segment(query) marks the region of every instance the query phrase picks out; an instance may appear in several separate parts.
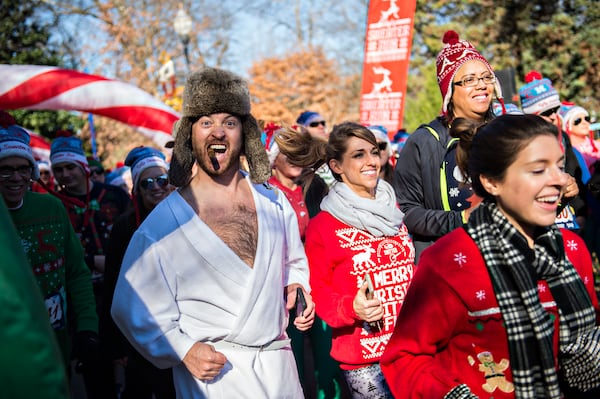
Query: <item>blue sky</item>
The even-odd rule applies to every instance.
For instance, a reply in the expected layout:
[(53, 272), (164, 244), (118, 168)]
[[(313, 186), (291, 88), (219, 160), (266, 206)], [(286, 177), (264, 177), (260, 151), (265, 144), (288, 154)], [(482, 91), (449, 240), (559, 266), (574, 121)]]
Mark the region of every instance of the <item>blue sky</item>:
[[(302, 25), (307, 24), (311, 17), (314, 22), (312, 44), (321, 45), (332, 58), (340, 59), (340, 53), (355, 61), (362, 62), (364, 43), (364, 30), (366, 25), (367, 7), (364, 0), (352, 0), (344, 3), (337, 12), (331, 12), (331, 5), (326, 0), (274, 0), (262, 5), (264, 12), (241, 8), (240, 4), (248, 4), (230, 0), (225, 0), (220, 3), (234, 19), (233, 28), (229, 34), (230, 44), (230, 56), (223, 66), (245, 75), (253, 62), (260, 59), (293, 51), (298, 45), (291, 29), (283, 25), (291, 21), (290, 26), (296, 23), (295, 7), (302, 10), (298, 22)], [(93, 47), (106, 42), (106, 36), (101, 29), (99, 20), (88, 17), (62, 17), (60, 30), (77, 34), (78, 40), (84, 48), (88, 70), (97, 70), (102, 64), (96, 60), (97, 51)], [(343, 23), (342, 18), (349, 18), (361, 28), (355, 35), (344, 33), (338, 35), (330, 31), (335, 24)], [(198, 33), (199, 49), (190, 48), (190, 55), (196, 59), (199, 51), (203, 51), (203, 40), (209, 40), (209, 34)], [(176, 53), (181, 56), (174, 59), (179, 70), (186, 70), (181, 45), (177, 40)], [(173, 31), (173, 40), (177, 35)], [(60, 40), (60, 32), (56, 37)], [(255, 0), (252, 4), (261, 2)], [(197, 8), (193, 12), (200, 12)], [(209, 0), (202, 3), (211, 3)], [(304, 25), (302, 30), (306, 32)]]

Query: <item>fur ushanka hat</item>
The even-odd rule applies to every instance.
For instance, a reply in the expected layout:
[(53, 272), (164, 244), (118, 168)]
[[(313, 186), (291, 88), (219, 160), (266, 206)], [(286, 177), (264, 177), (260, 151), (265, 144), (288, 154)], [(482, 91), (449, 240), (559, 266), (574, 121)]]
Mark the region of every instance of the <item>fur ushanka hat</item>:
[(271, 170), (266, 152), (261, 140), (261, 131), (256, 120), (250, 113), (251, 108), (249, 91), (246, 81), (231, 72), (214, 68), (206, 67), (200, 71), (192, 73), (188, 78), (185, 85), (183, 96), (182, 118), (176, 122), (173, 129), (174, 145), (169, 176), (170, 182), (174, 185), (180, 187), (189, 183), (195, 158), (192, 150), (191, 137), (192, 121), (196, 118), (216, 113), (227, 113), (235, 115), (241, 118), (244, 144), (243, 152), (248, 162), (250, 177), (254, 183), (265, 183), (271, 175)]

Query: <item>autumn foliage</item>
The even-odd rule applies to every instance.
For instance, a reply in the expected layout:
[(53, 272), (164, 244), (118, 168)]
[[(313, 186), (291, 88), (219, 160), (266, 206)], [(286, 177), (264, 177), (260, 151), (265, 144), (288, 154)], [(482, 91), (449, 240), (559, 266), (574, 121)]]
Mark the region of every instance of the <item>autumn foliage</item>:
[(252, 97), (252, 112), (258, 119), (288, 124), (293, 124), (300, 113), (306, 109), (320, 112), (329, 122), (334, 123), (346, 119), (356, 120), (358, 116), (358, 92), (350, 96), (356, 101), (347, 101), (346, 93), (353, 89), (347, 86), (347, 81), (338, 75), (335, 61), (327, 58), (322, 49), (317, 48), (298, 51), (284, 56), (264, 59), (254, 64), (250, 70), (249, 86)]

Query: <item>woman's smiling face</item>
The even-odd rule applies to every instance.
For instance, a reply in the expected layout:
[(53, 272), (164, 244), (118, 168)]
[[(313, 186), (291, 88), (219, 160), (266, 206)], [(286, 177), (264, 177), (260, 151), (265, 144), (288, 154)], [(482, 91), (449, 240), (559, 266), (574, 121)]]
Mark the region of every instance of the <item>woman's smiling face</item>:
[(381, 160), (378, 147), (363, 139), (353, 136), (348, 138), (346, 145), (346, 149), (340, 161), (334, 159), (330, 160), (329, 165), (332, 170), (340, 175), (343, 182), (357, 194), (362, 197), (369, 198), (374, 198), (379, 174), (381, 166)]
[(567, 175), (564, 171), (564, 156), (556, 138), (550, 135), (540, 135), (531, 140), (519, 153), (514, 162), (508, 167), (503, 181), (497, 181), (481, 176), (481, 180), (485, 189), (495, 196), (499, 208), (512, 224), (527, 237), (533, 237), (533, 232), (537, 226), (549, 226), (555, 222), (557, 208), (560, 201), (562, 192), (567, 182)]
[[(493, 98), (495, 85), (492, 83), (487, 85), (481, 78), (492, 73), (483, 62), (476, 60), (465, 62), (457, 71), (453, 81), (452, 88), (453, 92), (451, 100), (453, 105), (454, 118), (461, 117), (477, 121), (482, 120), (488, 112)], [(473, 77), (478, 78), (477, 85), (469, 87), (457, 85), (454, 83), (463, 81), (466, 77)]]

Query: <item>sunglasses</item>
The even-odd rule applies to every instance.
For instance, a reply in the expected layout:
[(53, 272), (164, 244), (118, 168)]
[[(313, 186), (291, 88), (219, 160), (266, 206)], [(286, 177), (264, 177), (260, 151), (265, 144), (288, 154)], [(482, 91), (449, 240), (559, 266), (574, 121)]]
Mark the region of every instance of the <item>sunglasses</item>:
[(156, 183), (158, 187), (163, 188), (164, 188), (169, 184), (168, 175), (164, 174), (160, 175), (153, 178), (148, 178), (141, 180), (140, 181), (140, 186), (144, 189), (153, 189), (154, 187), (154, 183)]
[(324, 121), (315, 121), (310, 123), (309, 126), (313, 128), (320, 126), (318, 125), (326, 126), (326, 122)]
[(50, 172), (48, 171), (40, 171), (40, 175), (45, 175), (43, 176), (47, 175), (50, 175)]
[(91, 169), (90, 172), (91, 175), (94, 175), (99, 176), (104, 174), (104, 170), (100, 169)]
[(379, 142), (378, 145), (379, 150), (381, 151), (385, 151), (387, 148), (387, 142)]
[(553, 108), (552, 108), (538, 114), (541, 116), (548, 117), (549, 117), (553, 114), (554, 114), (558, 111), (560, 107), (558, 106)]
[(591, 119), (590, 120), (590, 116), (585, 116), (584, 118), (580, 117), (579, 117), (575, 119), (574, 118), (573, 125), (576, 126), (583, 122), (583, 120), (584, 120), (589, 123)]

